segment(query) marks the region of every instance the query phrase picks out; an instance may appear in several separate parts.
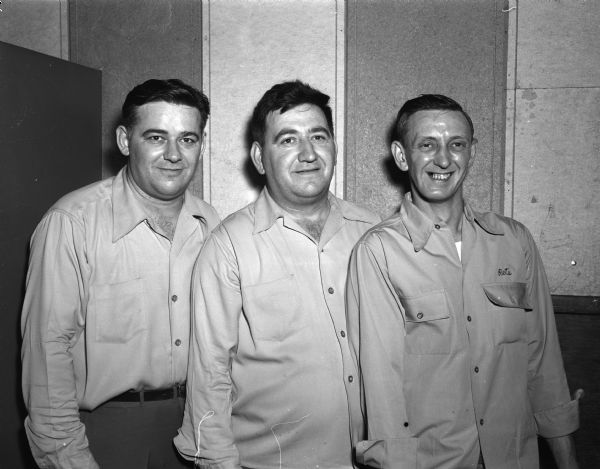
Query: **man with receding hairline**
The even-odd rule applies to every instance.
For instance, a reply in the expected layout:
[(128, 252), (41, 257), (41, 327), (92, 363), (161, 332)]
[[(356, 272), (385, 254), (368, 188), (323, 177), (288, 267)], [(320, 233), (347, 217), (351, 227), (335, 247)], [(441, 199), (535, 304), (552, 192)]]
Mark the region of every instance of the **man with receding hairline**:
[(560, 469), (577, 468), (571, 435), (578, 427), (578, 398), (571, 399), (563, 367), (548, 284), (538, 251), (528, 230), (518, 221), (489, 212), (475, 212), (463, 197), (462, 186), (476, 152), (472, 120), (457, 102), (443, 95), (424, 95), (406, 102), (398, 112), (391, 150), (397, 166), (409, 174), (410, 188), (397, 214), (368, 231), (353, 251), (348, 279), (347, 298), (348, 330), (353, 356), (361, 372), (361, 394), (367, 429), (367, 438), (356, 445), (357, 461), (371, 467), (390, 469), (445, 469), (466, 468), (507, 469), (539, 467), (537, 437), (546, 437)]

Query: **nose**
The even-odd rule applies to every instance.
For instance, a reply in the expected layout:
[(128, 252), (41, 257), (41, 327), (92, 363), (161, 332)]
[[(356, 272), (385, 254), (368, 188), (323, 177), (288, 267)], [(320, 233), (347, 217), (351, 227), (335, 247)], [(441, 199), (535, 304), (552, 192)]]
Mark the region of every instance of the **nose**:
[(304, 162), (310, 162), (315, 160), (317, 156), (316, 155), (313, 144), (310, 140), (302, 140), (300, 151), (298, 157), (299, 161)]
[(180, 151), (177, 142), (169, 140), (167, 146), (165, 150), (164, 159), (169, 161), (175, 163), (181, 160)]
[(451, 161), (450, 153), (445, 145), (441, 145), (436, 153), (434, 157), (434, 164), (439, 167), (445, 169), (450, 165)]

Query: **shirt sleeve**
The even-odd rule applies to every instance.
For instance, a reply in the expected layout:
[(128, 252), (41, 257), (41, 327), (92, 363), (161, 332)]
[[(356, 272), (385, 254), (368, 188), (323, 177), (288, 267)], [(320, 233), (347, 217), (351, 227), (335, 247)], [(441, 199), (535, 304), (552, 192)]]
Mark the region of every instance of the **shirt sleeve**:
[(403, 380), (405, 331), (402, 306), (389, 277), (385, 252), (378, 237), (372, 235), (356, 246), (351, 257), (346, 293), (348, 330), (351, 352), (359, 370), (362, 408), (367, 428), (367, 440), (356, 442), (356, 458), (359, 463), (372, 467), (390, 468), (395, 467), (416, 467), (417, 441), (410, 432), (403, 389)]
[(90, 451), (83, 424), (80, 420), (72, 355), (70, 351), (75, 344), (84, 327), (84, 315), (83, 300), (86, 296), (88, 275), (85, 259), (83, 229), (70, 216), (54, 209), (44, 217), (36, 229), (32, 238), (21, 327), (23, 339), (22, 348), (22, 390), (28, 413), (25, 423), (25, 429), (33, 456), (40, 467), (70, 469), (98, 467)]
[(232, 398), (231, 362), (237, 348), (239, 323), (242, 307), (238, 269), (234, 251), (225, 229), (221, 226), (209, 236), (196, 262), (192, 282), (192, 333), (188, 371), (186, 407), (182, 426), (174, 441), (179, 451), (186, 459), (195, 460), (197, 467), (216, 469), (236, 469), (240, 467), (239, 455), (234, 439), (231, 422)]
[(528, 277), (528, 295), (532, 310), (527, 313), (528, 345), (529, 352), (528, 373), (528, 389), (529, 397), (540, 437), (550, 438), (567, 435), (575, 431), (579, 427), (578, 402), (570, 397), (556, 328), (551, 296), (547, 279), (538, 250), (529, 232), (523, 227), (524, 242), (526, 247), (526, 258)]

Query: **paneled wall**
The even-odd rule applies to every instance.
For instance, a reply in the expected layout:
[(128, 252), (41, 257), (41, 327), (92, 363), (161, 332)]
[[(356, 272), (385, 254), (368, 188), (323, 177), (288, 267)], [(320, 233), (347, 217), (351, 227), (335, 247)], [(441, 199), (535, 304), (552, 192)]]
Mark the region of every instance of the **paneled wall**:
[[(201, 0), (146, 0), (142, 2), (130, 0), (69, 0), (69, 22), (71, 61), (99, 69), (102, 73), (103, 177), (114, 175), (125, 161), (116, 147), (114, 132), (125, 95), (134, 86), (150, 78), (180, 78), (198, 88), (202, 88), (202, 47), (201, 37), (202, 31)], [(192, 184), (192, 188), (197, 194), (202, 194), (202, 176), (199, 171)]]
[(600, 44), (600, 3), (581, 0), (563, 0), (559, 3), (540, 0), (512, 2), (510, 46), (507, 142), (506, 195), (505, 212), (526, 224), (538, 242), (554, 295), (600, 296), (600, 200), (597, 195), (600, 190)]
[(448, 95), (462, 104), (472, 117), (478, 142), (477, 155), (465, 184), (465, 195), (480, 209), (501, 211), (503, 198), (503, 159), (506, 64), (505, 60), (507, 15), (503, 10), (505, 1), (455, 0), (381, 0), (373, 1), (349, 0), (347, 27), (347, 130), (346, 189), (348, 199), (366, 204), (386, 217), (396, 209), (408, 184), (393, 163), (389, 147), (389, 133), (397, 111), (406, 100), (424, 93), (439, 93)]
[(204, 88), (210, 97), (213, 109), (209, 132), (210, 139), (204, 161), (204, 197), (224, 216), (246, 205), (255, 199), (261, 182), (249, 159), (249, 147), (247, 139), (248, 122), (254, 106), (267, 89), (276, 83), (286, 80), (300, 79), (330, 95), (334, 115), (336, 139), (338, 143), (338, 165), (332, 189), (341, 195), (343, 186), (344, 76), (344, 0), (303, 0), (289, 1), (267, 0), (203, 0), (204, 59), (203, 64)]
[(69, 60), (68, 13), (68, 0), (4, 0), (0, 6), (0, 41), (5, 42), (65, 60)]

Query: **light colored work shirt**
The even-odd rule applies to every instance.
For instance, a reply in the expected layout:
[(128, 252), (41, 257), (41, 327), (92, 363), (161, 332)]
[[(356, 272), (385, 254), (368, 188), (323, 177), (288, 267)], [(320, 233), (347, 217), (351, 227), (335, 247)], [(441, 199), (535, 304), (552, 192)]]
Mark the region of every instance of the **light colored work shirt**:
[(279, 207), (264, 188), (256, 202), (228, 217), (209, 237), (198, 259), (193, 278), (193, 326), (187, 387), (188, 391), (184, 420), (175, 444), (185, 457), (196, 460), (201, 467), (225, 469), (241, 467), (262, 469), (351, 468), (351, 439), (349, 414), (354, 412), (355, 434), (361, 434), (358, 383), (347, 341), (344, 301), (345, 282), (351, 249), (362, 234), (378, 221), (378, 217), (354, 205), (329, 195), (331, 209), (320, 239), (317, 243)]
[(466, 205), (462, 225), (462, 262), (458, 256), (452, 233), (446, 224), (436, 224), (418, 210), (408, 195), (397, 214), (370, 230), (357, 245), (351, 261), (347, 297), (348, 325), (353, 356), (360, 362), (363, 406), (367, 417), (368, 438), (357, 445), (357, 460), (374, 467), (389, 468), (447, 469), (476, 467), (481, 452), (487, 469), (537, 468), (538, 464), (537, 436), (552, 437), (567, 435), (578, 428), (578, 401), (571, 401), (563, 367), (547, 280), (535, 243), (525, 227), (514, 220), (491, 213), (476, 213)]
[(60, 199), (44, 216), (33, 234), (22, 321), (23, 396), (28, 410), (25, 427), (34, 458), (41, 467), (81, 468), (94, 467), (83, 427), (78, 414), (79, 408), (90, 410), (127, 390), (159, 389), (185, 382), (189, 350), (191, 272), (196, 258), (205, 238), (219, 220), (213, 208), (187, 191), (172, 242), (151, 229), (141, 202), (127, 180), (124, 168), (117, 176), (77, 190)]

